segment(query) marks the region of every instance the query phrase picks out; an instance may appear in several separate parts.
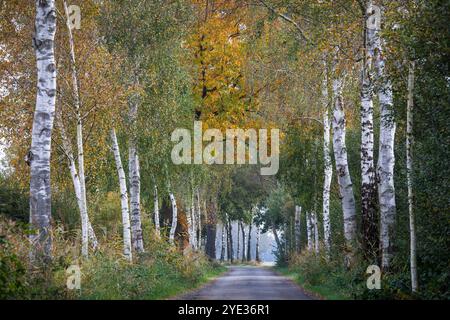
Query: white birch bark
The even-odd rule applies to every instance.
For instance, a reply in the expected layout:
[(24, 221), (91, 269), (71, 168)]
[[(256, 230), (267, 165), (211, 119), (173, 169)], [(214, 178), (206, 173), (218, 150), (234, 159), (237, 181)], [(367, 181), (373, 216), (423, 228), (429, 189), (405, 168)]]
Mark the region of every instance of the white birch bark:
[(128, 194), (127, 190), (125, 173), (122, 164), (120, 152), (116, 134), (115, 129), (111, 129), (110, 133), (112, 141), (112, 149), (114, 156), (116, 164), (119, 180), (120, 189), (121, 197), (122, 219), (123, 231), (123, 238), (124, 246), (123, 250), (124, 256), (127, 260), (132, 261), (132, 253), (131, 232), (129, 211), (128, 200)]
[(365, 42), (364, 45), (364, 57), (361, 74), (361, 89), (360, 93), (361, 107), (360, 119), (361, 123), (361, 147), (360, 151), (361, 163), (361, 199), (362, 221), (362, 240), (365, 254), (372, 258), (376, 257), (378, 248), (378, 221), (376, 209), (376, 172), (374, 162), (374, 133), (373, 116), (374, 112), (373, 105), (374, 83), (374, 74), (373, 65), (375, 53), (374, 47), (376, 39), (377, 32), (374, 28), (373, 17), (371, 12), (372, 4), (372, 0), (366, 1), (366, 9), (364, 33)]
[(297, 205), (295, 207), (295, 221), (294, 219), (295, 227), (295, 244), (296, 252), (299, 253), (300, 253), (301, 249), (301, 242), (300, 244), (301, 236), (301, 212), (301, 207)]
[(413, 175), (413, 145), (414, 141), (413, 130), (414, 95), (415, 73), (415, 62), (411, 61), (409, 64), (408, 85), (407, 115), (407, 132), (406, 137), (407, 175), (408, 197), (409, 222), (410, 232), (410, 261), (411, 283), (412, 292), (417, 292), (418, 288), (417, 262), (416, 251), (416, 237), (414, 207)]
[(36, 0), (35, 33), (33, 38), (37, 67), (37, 89), (36, 106), (33, 120), (31, 146), (26, 159), (30, 166), (30, 227), (32, 231), (29, 237), (32, 244), (30, 254), (30, 260), (38, 263), (51, 261), (52, 240), (51, 235), (51, 195), (50, 172), (51, 140), (54, 118), (56, 98), (56, 68), (54, 50), (54, 43), (56, 28), (56, 15), (55, 0), (44, 1)]
[(333, 98), (334, 102), (333, 119), (333, 144), (335, 160), (336, 170), (340, 192), (342, 206), (344, 219), (344, 235), (346, 242), (346, 266), (349, 266), (353, 262), (354, 258), (356, 235), (356, 214), (354, 193), (348, 165), (346, 142), (346, 122), (344, 110), (344, 106), (342, 93), (343, 87), (343, 79), (338, 77), (333, 80)]
[(132, 242), (133, 249), (139, 252), (144, 252), (141, 218), (140, 199), (140, 172), (139, 159), (136, 146), (136, 141), (135, 130), (138, 108), (138, 103), (134, 99), (130, 103), (130, 110), (129, 114), (130, 120), (130, 126), (132, 127), (130, 140), (129, 153), (129, 168), (130, 200), (131, 220)]
[[(247, 261), (251, 261), (252, 260), (251, 256), (251, 241), (252, 227), (252, 223), (250, 223), (249, 226), (248, 234), (247, 239)], [(252, 220), (253, 222), (253, 219)]]
[(188, 223), (189, 239), (190, 244), (195, 251), (197, 249), (196, 244), (197, 246), (197, 243), (195, 235), (196, 226), (195, 225), (195, 207), (194, 192), (192, 189), (191, 196), (191, 204), (188, 216)]
[(222, 261), (222, 263), (225, 259), (225, 252), (226, 238), (226, 234), (225, 225), (223, 222), (222, 227), (221, 245), (221, 252), (220, 261)]
[(317, 213), (315, 212), (312, 213), (312, 217), (314, 232), (314, 245), (315, 251), (318, 255), (320, 249), (319, 242), (318, 222), (318, 220)]
[(260, 262), (259, 249), (260, 235), (260, 231), (258, 226), (256, 229), (256, 241), (255, 256), (255, 260), (258, 262)]
[(81, 207), (80, 208), (81, 220), (82, 228), (81, 226), (82, 234), (82, 255), (86, 257), (88, 256), (89, 226), (88, 210), (87, 206), (86, 185), (85, 181), (84, 158), (83, 133), (82, 117), (80, 107), (80, 99), (78, 83), (78, 77), (76, 65), (75, 51), (75, 47), (70, 20), (69, 13), (66, 0), (64, 3), (64, 7), (66, 18), (66, 23), (69, 40), (70, 53), (71, 71), (72, 81), (73, 99), (77, 123), (76, 129), (77, 133), (77, 146), (78, 168), (78, 175), (80, 186)]
[[(64, 150), (65, 156), (67, 157), (69, 169), (74, 187), (75, 195), (77, 200), (77, 204), (80, 212), (80, 216), (81, 220), (87, 219), (88, 238), (91, 243), (93, 249), (96, 250), (98, 247), (98, 241), (96, 237), (95, 233), (89, 220), (89, 217), (85, 208), (85, 204), (82, 199), (81, 184), (75, 162), (75, 159), (72, 151), (72, 147), (68, 138), (65, 131), (64, 125), (60, 116), (58, 121), (59, 123), (60, 133), (62, 141), (62, 146)], [(83, 250), (87, 251), (88, 243), (83, 237), (84, 235), (82, 231), (82, 255), (87, 256), (86, 254), (83, 254)], [(83, 228), (83, 222), (82, 225)], [(86, 246), (86, 248), (83, 247)]]
[(175, 234), (177, 226), (178, 215), (177, 210), (177, 206), (175, 197), (173, 193), (171, 192), (169, 192), (169, 196), (172, 208), (172, 221), (169, 236), (169, 243), (173, 245), (174, 244)]
[(201, 222), (202, 216), (201, 203), (200, 196), (200, 192), (198, 187), (196, 190), (196, 192), (197, 216), (196, 218), (198, 234), (197, 239), (197, 248), (200, 249), (201, 249), (202, 231), (202, 220)]
[(322, 98), (323, 120), (323, 146), (324, 168), (323, 200), (322, 202), (323, 216), (324, 239), (324, 243), (327, 255), (329, 255), (331, 250), (331, 235), (330, 212), (329, 205), (330, 207), (330, 190), (332, 178), (332, 166), (330, 142), (330, 133), (329, 104), (328, 84), (327, 67), (326, 61), (324, 58), (324, 74), (322, 84)]
[(158, 238), (161, 236), (160, 229), (160, 221), (159, 210), (159, 206), (158, 189), (156, 183), (154, 186), (154, 220), (156, 233)]
[(380, 124), (379, 147), (379, 155), (377, 167), (378, 182), (378, 190), (380, 209), (380, 236), (382, 259), (382, 269), (386, 271), (390, 267), (394, 249), (393, 243), (396, 213), (395, 189), (394, 184), (394, 170), (395, 160), (394, 149), (396, 126), (394, 115), (392, 85), (385, 73), (385, 58), (382, 48), (382, 38), (377, 34), (374, 45), (375, 51), (375, 67), (377, 74), (378, 96), (380, 107)]
[(313, 249), (313, 240), (312, 229), (311, 216), (309, 212), (306, 212), (306, 217), (307, 243), (307, 247), (308, 251), (312, 251)]
[(241, 225), (238, 221), (237, 226), (237, 250), (236, 254), (237, 252), (236, 258), (237, 256), (237, 260), (239, 260), (240, 252), (240, 233)]

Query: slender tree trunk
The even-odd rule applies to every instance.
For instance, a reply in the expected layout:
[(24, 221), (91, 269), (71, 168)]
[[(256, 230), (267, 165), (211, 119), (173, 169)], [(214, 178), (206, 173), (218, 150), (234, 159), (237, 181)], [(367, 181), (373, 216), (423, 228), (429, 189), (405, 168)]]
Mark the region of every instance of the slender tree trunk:
[(83, 129), (81, 112), (80, 107), (80, 100), (78, 82), (78, 77), (76, 65), (74, 40), (69, 20), (70, 19), (66, 1), (64, 1), (64, 6), (66, 18), (66, 24), (68, 32), (70, 51), (70, 56), (72, 79), (73, 99), (77, 123), (77, 139), (78, 161), (78, 168), (80, 188), (81, 205), (80, 209), (82, 229), (82, 255), (87, 258), (88, 255), (89, 227), (89, 222), (87, 205), (86, 186), (85, 182), (84, 163)]
[(317, 213), (314, 211), (312, 214), (313, 225), (314, 231), (314, 246), (316, 254), (318, 254), (320, 249), (319, 242), (318, 222), (318, 220)]
[(278, 250), (279, 250), (281, 255), (284, 257), (284, 249), (279, 238), (276, 228), (273, 225), (272, 227), (272, 231), (274, 235), (275, 241), (277, 245)]
[(31, 148), (27, 156), (27, 161), (30, 166), (30, 227), (32, 231), (29, 236), (32, 244), (30, 254), (30, 261), (40, 263), (48, 263), (52, 257), (51, 222), (51, 195), (50, 172), (51, 142), (51, 136), (53, 128), (56, 98), (56, 68), (54, 50), (54, 42), (56, 27), (56, 10), (54, 0), (42, 1), (36, 0), (35, 32), (33, 40), (37, 64), (37, 88), (36, 107), (34, 115), (32, 131)]
[[(247, 245), (247, 261), (251, 261), (251, 239), (252, 225), (252, 221), (249, 225)], [(250, 220), (253, 221), (253, 220), (254, 219)]]
[[(331, 235), (330, 212), (329, 205), (330, 207), (330, 189), (332, 178), (332, 166), (330, 142), (330, 130), (329, 107), (328, 81), (327, 72), (327, 64), (324, 58), (324, 75), (322, 85), (322, 97), (323, 119), (323, 146), (324, 168), (323, 200), (322, 202), (323, 210), (324, 243), (327, 255), (329, 256), (331, 249)], [(298, 230), (298, 243), (297, 252), (300, 252), (300, 230)], [(298, 223), (300, 229), (300, 219)]]
[(124, 255), (127, 260), (132, 261), (132, 253), (131, 232), (129, 211), (128, 202), (128, 194), (127, 190), (125, 173), (122, 164), (120, 152), (116, 134), (114, 129), (111, 130), (112, 147), (117, 169), (119, 180), (121, 199), (122, 216), (123, 232), (124, 250), (123, 248)]
[(144, 252), (143, 238), (141, 220), (140, 197), (140, 172), (139, 159), (136, 144), (137, 137), (136, 136), (136, 124), (138, 112), (138, 98), (136, 95), (130, 102), (129, 119), (131, 130), (131, 135), (129, 141), (129, 173), (130, 195), (131, 224), (132, 236), (132, 245), (134, 250), (139, 253)]
[[(60, 131), (64, 152), (68, 160), (68, 164), (73, 184), (78, 207), (80, 212), (80, 218), (83, 219), (83, 215), (84, 205), (82, 200), (81, 191), (81, 185), (79, 177), (75, 163), (75, 159), (72, 151), (72, 147), (66, 133), (61, 117), (56, 117), (60, 119), (57, 119), (59, 123)], [(91, 242), (92, 247), (95, 251), (98, 247), (98, 241), (94, 231), (87, 215), (87, 216), (88, 232), (89, 239)]]
[(241, 225), (238, 221), (237, 228), (237, 255), (236, 260), (239, 260), (240, 252), (240, 233)]
[(307, 240), (307, 247), (308, 251), (312, 251), (313, 247), (313, 238), (312, 231), (311, 214), (308, 212), (306, 212), (306, 222)]
[(301, 242), (300, 244), (301, 238), (301, 213), (301, 207), (297, 205), (296, 207), (295, 205), (295, 218), (294, 222), (295, 226), (295, 249), (297, 253), (300, 253), (301, 251)]
[(372, 5), (372, 0), (367, 1), (367, 8), (364, 21), (364, 58), (361, 75), (362, 75), (360, 98), (361, 100), (361, 198), (362, 223), (362, 243), (365, 256), (370, 260), (377, 260), (379, 243), (378, 232), (378, 226), (377, 205), (376, 201), (377, 195), (376, 181), (374, 159), (374, 144), (373, 105), (374, 83), (373, 64), (375, 52), (374, 47), (376, 35), (376, 31), (370, 26), (370, 9)]
[[(194, 190), (192, 187), (191, 192), (191, 197), (190, 214), (188, 214), (188, 227), (189, 233), (190, 243), (193, 249), (195, 250), (197, 249), (196, 230), (196, 219), (195, 205), (194, 194)], [(191, 184), (192, 186), (192, 182), (191, 180)]]
[(406, 140), (407, 162), (407, 174), (408, 196), (409, 223), (410, 227), (410, 260), (411, 282), (411, 287), (413, 292), (417, 292), (418, 288), (417, 263), (416, 252), (416, 235), (415, 226), (414, 203), (413, 180), (413, 145), (414, 141), (413, 130), (413, 116), (414, 106), (415, 62), (411, 61), (409, 64), (408, 85), (407, 117), (407, 131)]
[(157, 237), (159, 237), (161, 236), (160, 229), (160, 221), (159, 210), (159, 206), (158, 189), (156, 183), (154, 186), (154, 220)]
[(260, 231), (258, 226), (256, 229), (256, 243), (255, 254), (255, 258), (256, 262), (260, 262), (259, 248), (260, 236)]
[(226, 224), (222, 223), (222, 227), (221, 244), (221, 252), (220, 261), (223, 262), (225, 261), (225, 252), (226, 238), (226, 234), (225, 225)]
[(174, 194), (171, 192), (169, 192), (169, 196), (172, 208), (172, 221), (169, 236), (169, 243), (174, 245), (175, 233), (177, 227), (177, 223), (178, 217), (176, 200)]
[(206, 232), (206, 240), (205, 249), (207, 256), (211, 259), (216, 259), (216, 244), (217, 226), (216, 209), (215, 205), (213, 201), (209, 200), (209, 204), (207, 207), (205, 204), (205, 210)]
[(229, 256), (231, 263), (234, 263), (234, 254), (233, 241), (232, 226), (232, 222), (229, 217), (228, 219), (229, 231)]
[(336, 78), (333, 82), (334, 105), (333, 116), (333, 143), (336, 168), (340, 192), (344, 219), (344, 235), (346, 242), (346, 249), (345, 262), (347, 267), (351, 265), (354, 261), (354, 256), (356, 243), (356, 214), (354, 193), (348, 165), (346, 143), (345, 139), (346, 133), (346, 122), (344, 110), (344, 106), (342, 93), (343, 87), (343, 78)]
[(241, 223), (242, 240), (242, 262), (245, 262), (246, 260), (246, 244), (245, 227), (244, 225), (241, 221), (240, 225)]
[(198, 235), (196, 231), (197, 248), (200, 250), (201, 248), (201, 243), (202, 235), (201, 237), (202, 229), (201, 231), (202, 226), (201, 219), (202, 215), (201, 206), (200, 194), (198, 186), (196, 189), (196, 203), (197, 207), (196, 226), (198, 233)]
[(394, 237), (396, 213), (395, 188), (394, 185), (394, 172), (395, 158), (394, 149), (396, 126), (394, 115), (392, 85), (385, 73), (385, 59), (382, 48), (382, 39), (378, 33), (375, 38), (375, 68), (377, 72), (378, 96), (380, 107), (380, 126), (379, 149), (379, 155), (377, 168), (378, 182), (378, 190), (380, 209), (380, 229), (382, 261), (382, 269), (386, 271), (390, 268), (394, 250)]

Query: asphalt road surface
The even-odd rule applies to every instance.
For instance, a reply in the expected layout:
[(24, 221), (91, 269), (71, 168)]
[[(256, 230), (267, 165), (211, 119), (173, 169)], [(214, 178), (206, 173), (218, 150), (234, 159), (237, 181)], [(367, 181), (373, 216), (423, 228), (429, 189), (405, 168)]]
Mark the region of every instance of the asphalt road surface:
[(177, 297), (176, 299), (183, 300), (311, 300), (312, 298), (306, 295), (299, 286), (298, 286), (291, 280), (274, 272), (270, 268), (249, 266), (233, 266), (223, 275), (199, 289)]

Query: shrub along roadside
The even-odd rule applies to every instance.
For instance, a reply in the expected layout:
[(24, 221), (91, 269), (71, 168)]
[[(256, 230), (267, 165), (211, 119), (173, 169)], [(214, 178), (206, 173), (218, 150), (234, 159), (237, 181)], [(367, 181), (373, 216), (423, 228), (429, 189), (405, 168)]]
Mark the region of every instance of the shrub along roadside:
[(424, 297), (411, 295), (410, 291), (408, 274), (404, 272), (399, 272), (381, 275), (381, 290), (369, 290), (366, 285), (369, 276), (366, 272), (369, 263), (365, 262), (359, 258), (352, 268), (348, 269), (344, 268), (341, 259), (343, 258), (338, 256), (327, 260), (324, 255), (316, 255), (313, 253), (305, 252), (299, 255), (294, 255), (290, 257), (288, 266), (282, 266), (276, 267), (277, 271), (291, 278), (307, 291), (319, 296), (324, 299), (334, 300), (355, 299), (419, 299)]
[[(121, 258), (121, 239), (108, 239), (108, 243), (101, 243), (101, 250), (91, 254), (89, 259), (80, 259), (78, 255), (79, 249), (74, 243), (79, 243), (76, 239), (71, 239), (69, 235), (55, 228), (54, 237), (58, 239), (55, 243), (62, 244), (54, 248), (53, 257), (53, 262), (46, 272), (28, 267), (27, 250), (26, 226), (1, 218), (0, 223), (0, 299), (158, 299), (163, 299), (197, 287), (226, 270), (223, 266), (208, 261), (204, 255), (192, 252), (183, 253), (170, 246), (165, 242), (156, 238), (147, 241), (146, 252), (135, 259), (135, 262), (130, 264)], [(66, 269), (72, 265), (79, 265), (81, 272), (81, 290), (69, 290), (66, 286), (67, 278)]]

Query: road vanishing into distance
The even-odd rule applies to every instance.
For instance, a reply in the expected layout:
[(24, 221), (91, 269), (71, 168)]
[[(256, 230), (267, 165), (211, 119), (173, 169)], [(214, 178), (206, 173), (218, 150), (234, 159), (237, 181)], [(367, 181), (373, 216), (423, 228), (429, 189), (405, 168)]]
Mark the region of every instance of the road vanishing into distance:
[(305, 294), (300, 287), (288, 278), (278, 274), (266, 267), (246, 266), (231, 266), (227, 272), (201, 288), (185, 294), (176, 297), (177, 300), (311, 300), (313, 298)]

